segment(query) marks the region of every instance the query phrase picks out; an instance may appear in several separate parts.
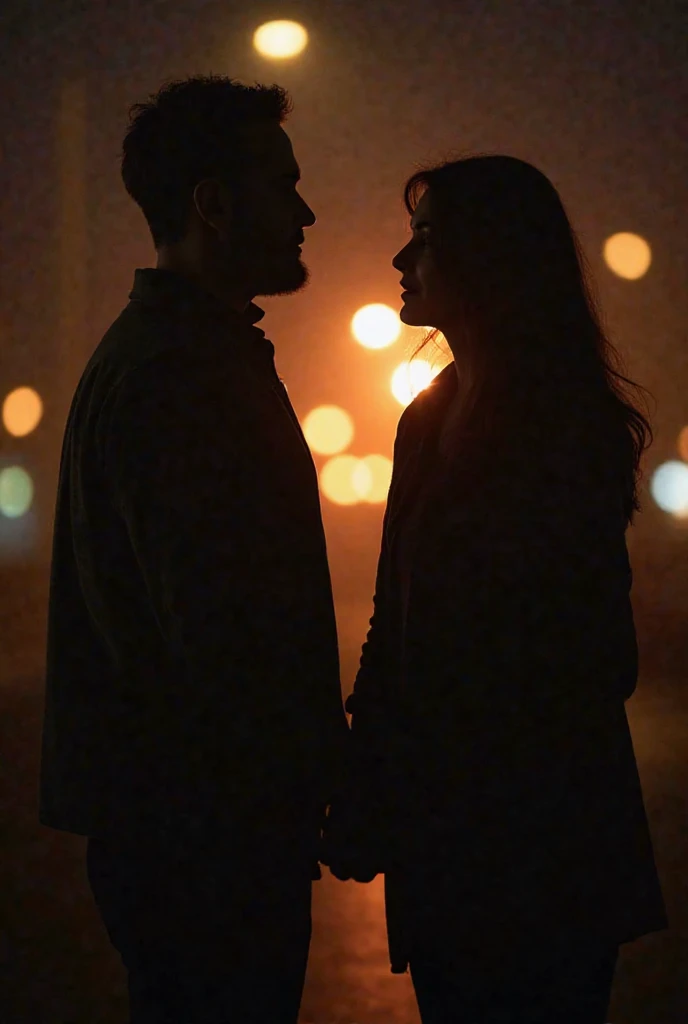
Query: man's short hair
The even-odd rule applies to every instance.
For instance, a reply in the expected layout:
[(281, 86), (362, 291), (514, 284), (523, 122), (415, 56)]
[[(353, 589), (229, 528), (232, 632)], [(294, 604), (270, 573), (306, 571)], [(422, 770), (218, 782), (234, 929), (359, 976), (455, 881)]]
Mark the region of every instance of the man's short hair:
[(180, 241), (185, 236), (195, 186), (206, 177), (217, 177), (230, 182), (237, 179), (247, 162), (247, 144), (240, 130), (250, 124), (271, 121), (281, 125), (291, 111), (291, 100), (286, 90), (277, 85), (267, 86), (259, 84), (248, 86), (224, 76), (196, 76), (188, 79), (167, 83), (145, 103), (134, 104), (129, 111), (130, 123), (123, 143), (121, 173), (127, 191), (142, 210), (150, 229), (156, 249)]

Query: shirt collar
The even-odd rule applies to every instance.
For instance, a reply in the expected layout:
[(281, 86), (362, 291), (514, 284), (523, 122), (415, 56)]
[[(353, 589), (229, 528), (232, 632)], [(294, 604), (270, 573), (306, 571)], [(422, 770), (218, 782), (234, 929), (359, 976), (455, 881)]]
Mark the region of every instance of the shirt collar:
[(274, 359), (274, 345), (255, 324), (265, 316), (264, 310), (251, 301), (242, 313), (231, 309), (191, 279), (177, 272), (156, 268), (137, 268), (135, 272), (133, 287), (129, 295), (130, 300), (151, 308), (157, 308), (174, 315), (177, 320), (188, 318), (195, 324), (204, 323), (213, 331), (218, 331), (237, 341), (247, 344), (246, 350), (261, 366), (265, 365), (271, 374), (275, 374)]
[(264, 337), (264, 332), (254, 325), (265, 316), (264, 310), (251, 301), (243, 312), (238, 312), (226, 306), (212, 294), (191, 279), (175, 271), (156, 268), (136, 268), (133, 287), (129, 295), (130, 300), (136, 301), (148, 306), (158, 306), (176, 310), (181, 314), (199, 315), (210, 318), (229, 327), (249, 329)]

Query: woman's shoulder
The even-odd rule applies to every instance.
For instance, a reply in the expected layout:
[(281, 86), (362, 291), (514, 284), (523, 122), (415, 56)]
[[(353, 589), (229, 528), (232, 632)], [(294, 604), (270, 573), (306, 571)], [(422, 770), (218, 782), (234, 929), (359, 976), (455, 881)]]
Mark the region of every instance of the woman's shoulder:
[(397, 437), (405, 438), (411, 434), (427, 432), (446, 409), (455, 390), (456, 379), (454, 362), (451, 362), (438, 373), (433, 379), (411, 402), (404, 410), (399, 420), (397, 430)]

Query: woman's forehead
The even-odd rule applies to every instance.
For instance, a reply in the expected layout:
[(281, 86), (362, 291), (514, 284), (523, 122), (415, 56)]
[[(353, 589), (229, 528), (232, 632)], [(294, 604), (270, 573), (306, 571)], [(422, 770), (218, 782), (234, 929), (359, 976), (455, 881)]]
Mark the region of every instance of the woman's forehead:
[(411, 227), (414, 228), (418, 226), (422, 223), (429, 223), (431, 218), (430, 215), (430, 200), (429, 193), (427, 190), (420, 199), (416, 207), (413, 215), (411, 219)]

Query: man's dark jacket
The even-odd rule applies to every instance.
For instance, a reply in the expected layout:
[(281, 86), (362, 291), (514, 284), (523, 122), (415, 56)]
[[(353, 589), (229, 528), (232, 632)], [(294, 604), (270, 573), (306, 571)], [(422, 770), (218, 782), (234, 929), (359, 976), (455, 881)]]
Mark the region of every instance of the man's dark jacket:
[(373, 616), (354, 689), (345, 706), (352, 714), (353, 757), (361, 776), (358, 801), (375, 864), (384, 874), (392, 972), (405, 971), (414, 935), (446, 957), (476, 955), (493, 960), (568, 942), (609, 947), (668, 926), (624, 703), (636, 689), (638, 666), (621, 485), (613, 476), (619, 457), (605, 456), (605, 436), (575, 437), (563, 414), (547, 436), (527, 425), (527, 407), (518, 439), (507, 436), (483, 450), (470, 442), (447, 463), (436, 460), (438, 430), (457, 388), (453, 363), (407, 408), (399, 424), (377, 576)]
[(77, 387), (64, 435), (55, 520), (49, 611), (46, 694), (39, 815), (43, 824), (83, 835), (121, 839), (159, 835), (192, 842), (214, 839), (241, 858), (276, 852), (316, 860), (320, 815), (338, 782), (349, 732), (341, 698), (335, 618), (315, 467), (286, 392), (275, 371), (273, 345), (254, 324), (264, 314), (251, 303), (245, 315), (231, 312), (193, 282), (166, 270), (138, 269), (129, 302), (95, 350)]

